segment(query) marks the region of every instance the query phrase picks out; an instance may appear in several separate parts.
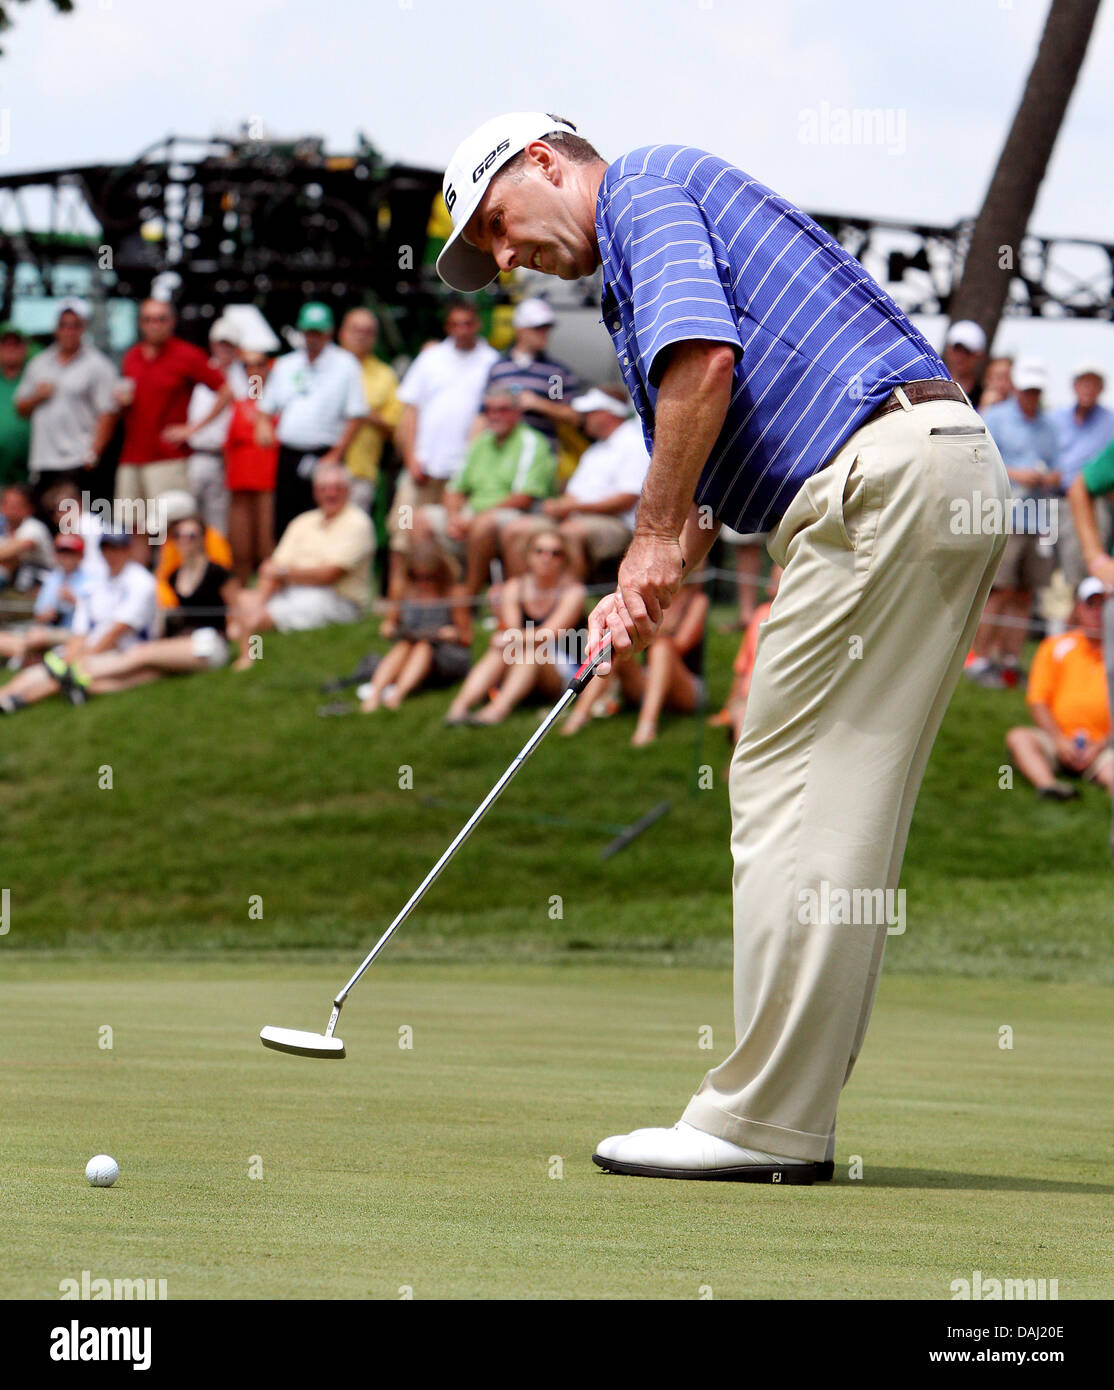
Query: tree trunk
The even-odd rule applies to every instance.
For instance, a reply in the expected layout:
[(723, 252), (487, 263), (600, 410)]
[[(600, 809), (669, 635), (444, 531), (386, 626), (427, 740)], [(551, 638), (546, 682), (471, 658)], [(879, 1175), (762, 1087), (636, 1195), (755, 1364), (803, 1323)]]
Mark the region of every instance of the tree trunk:
[(1010, 280), (1019, 263), (1020, 247), (1090, 40), (1100, 0), (1052, 0), (1042, 37), (1022, 97), (972, 233), (962, 277), (948, 305), (951, 322), (965, 318), (977, 322), (986, 332), (988, 344), (992, 342), (1007, 298)]

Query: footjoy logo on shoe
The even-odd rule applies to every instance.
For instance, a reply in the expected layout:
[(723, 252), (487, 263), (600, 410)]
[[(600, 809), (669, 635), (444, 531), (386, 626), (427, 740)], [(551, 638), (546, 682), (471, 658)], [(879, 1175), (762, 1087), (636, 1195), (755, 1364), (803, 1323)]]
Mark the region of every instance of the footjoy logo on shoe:
[(905, 934), (905, 890), (855, 888), (851, 889), (836, 887), (826, 880), (821, 880), (818, 889), (803, 889), (799, 891), (798, 921), (805, 926), (833, 926), (848, 925), (875, 927), (886, 925), (888, 935)]
[(75, 1319), (66, 1326), (55, 1327), (51, 1331), (50, 1358), (55, 1361), (89, 1361), (131, 1362), (133, 1370), (148, 1370), (151, 1365), (151, 1329), (147, 1327), (84, 1327)]

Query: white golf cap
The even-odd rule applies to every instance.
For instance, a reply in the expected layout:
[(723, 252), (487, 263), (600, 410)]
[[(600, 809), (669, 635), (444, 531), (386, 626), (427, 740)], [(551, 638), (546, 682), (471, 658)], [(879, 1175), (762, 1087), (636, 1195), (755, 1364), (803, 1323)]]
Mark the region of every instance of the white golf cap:
[(515, 329), (526, 329), (552, 326), (557, 320), (553, 309), (546, 300), (539, 298), (529, 298), (522, 301), (515, 307), (512, 318), (512, 324)]
[(1043, 391), (1047, 385), (1047, 371), (1044, 362), (1036, 358), (1021, 358), (1013, 366), (1011, 376), (1015, 391), (1038, 390)]
[(1103, 581), (1096, 577), (1090, 576), (1082, 580), (1076, 591), (1076, 598), (1080, 601), (1086, 601), (1098, 595), (1105, 595), (1107, 591)]
[(987, 347), (985, 332), (978, 323), (970, 320), (963, 320), (952, 324), (947, 333), (946, 346), (960, 346), (973, 353), (982, 353)]
[(598, 388), (592, 388), (583, 394), (572, 399), (571, 406), (579, 415), (601, 410), (624, 419), (631, 414), (630, 406)]
[(1106, 369), (1101, 365), (1090, 361), (1077, 364), (1072, 373), (1073, 382), (1084, 376), (1093, 375), (1105, 383), (1106, 377)]
[(70, 312), (86, 322), (91, 318), (91, 306), (87, 300), (76, 296), (71, 296), (63, 299), (58, 306), (58, 314), (59, 320), (63, 313)]
[(166, 525), (173, 525), (188, 518), (200, 517), (200, 510), (196, 499), (186, 489), (172, 489), (160, 494), (158, 500)]
[(574, 127), (550, 114), (534, 111), (504, 114), (484, 123), (458, 146), (446, 168), (443, 184), (443, 196), (453, 224), (453, 230), (437, 259), (436, 268), (441, 280), (457, 291), (474, 292), (489, 284), (498, 274), (499, 269), (493, 257), (462, 240), (462, 232), (477, 209), (492, 180), (502, 167), (533, 141), (559, 129), (574, 133)]
[(229, 318), (222, 316), (216, 319), (210, 328), (208, 337), (210, 342), (225, 342), (238, 347), (241, 341), (241, 335), (235, 323)]

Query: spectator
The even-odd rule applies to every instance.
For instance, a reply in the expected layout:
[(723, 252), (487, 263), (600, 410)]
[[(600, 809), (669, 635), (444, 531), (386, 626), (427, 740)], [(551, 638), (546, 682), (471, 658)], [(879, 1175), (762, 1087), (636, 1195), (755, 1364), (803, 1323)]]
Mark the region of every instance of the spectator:
[[(1083, 364), (1077, 368), (1073, 376), (1074, 405), (1064, 407), (1052, 413), (1050, 418), (1057, 433), (1062, 487), (1067, 492), (1085, 464), (1098, 456), (1114, 439), (1114, 412), (1100, 404), (1105, 381), (1100, 367)], [(1088, 572), (1069, 508), (1061, 508), (1058, 547), (1059, 564), (1073, 592)], [(1100, 500), (1094, 506), (1100, 541), (1104, 548), (1108, 545), (1111, 533), (1111, 518), (1105, 503)]]
[(376, 316), (365, 307), (349, 310), (342, 321), (339, 336), (339, 345), (354, 355), (360, 365), (367, 408), (366, 421), (359, 426), (344, 456), (344, 461), (351, 477), (352, 501), (368, 513), (372, 512), (383, 449), (392, 436), (401, 416), (402, 406), (397, 396), (398, 380), (394, 370), (375, 354), (380, 329)]
[(943, 359), (953, 379), (961, 386), (973, 406), (979, 408), (982, 389), (982, 377), (985, 364), (987, 343), (985, 332), (978, 324), (970, 320), (961, 320), (951, 325), (946, 336)]
[(23, 333), (11, 323), (0, 324), (0, 485), (25, 482), (28, 478), (28, 458), (30, 443), (30, 428), (28, 422), (16, 409), (15, 396), (20, 386), (27, 358), (27, 344)]
[(373, 712), (379, 707), (396, 710), (409, 693), (424, 685), (439, 686), (455, 684), (464, 679), (470, 667), (470, 646), (461, 639), (467, 627), (467, 614), (454, 613), (451, 595), (456, 573), (452, 562), (432, 543), (415, 543), (406, 557), (407, 586), (401, 603), (397, 642), (377, 664), (370, 680), (358, 690), (361, 712)]
[(415, 539), (434, 538), (458, 558), (466, 558), (465, 592), (475, 597), (488, 583), (491, 561), (499, 552), (501, 530), (521, 517), (533, 503), (552, 495), (557, 463), (544, 436), (522, 423), (522, 408), (509, 389), (490, 387), (483, 402), (487, 427), (470, 445), (463, 465), (445, 488), (443, 504), (430, 504), (421, 508), (414, 524)]
[(274, 495), (278, 450), (277, 445), (264, 446), (257, 443), (258, 402), (271, 368), (271, 360), (265, 353), (244, 350), (243, 361), (250, 385), (247, 396), (234, 402), (225, 445), (226, 484), (229, 492), (229, 538), (235, 572), (241, 583), (246, 584), (259, 565), (272, 553), (274, 546)]
[(1013, 358), (1006, 356), (991, 358), (987, 363), (979, 405), (980, 410), (984, 412), (989, 406), (1000, 403), (1011, 398), (1014, 393), (1012, 377)]
[[(584, 620), (586, 590), (572, 572), (567, 549), (556, 527), (534, 534), (529, 544), (527, 572), (504, 585), (501, 608), (505, 627), (493, 634), (489, 648), (472, 669), (458, 695), (453, 699), (444, 722), (448, 725), (500, 723), (535, 688), (554, 698), (566, 687), (577, 666), (576, 653)], [(469, 711), (493, 691), (494, 695), (480, 714), (472, 715)]]
[(347, 473), (341, 465), (322, 460), (315, 466), (313, 484), (316, 507), (293, 518), (271, 557), (260, 566), (258, 587), (241, 592), (228, 624), (229, 637), (241, 645), (235, 670), (248, 669), (252, 659), (248, 638), (273, 628), (283, 632), (308, 630), (357, 620), (370, 599), (370, 571), (375, 542), (369, 516), (350, 502)]
[(197, 383), (190, 398), (187, 419), (191, 431), (187, 438), (192, 451), (188, 463), (188, 487), (198, 503), (200, 514), (206, 525), (223, 535), (227, 535), (229, 526), (229, 502), (225, 476), (224, 447), (232, 415), (233, 403), (247, 396), (248, 378), (239, 355), (239, 333), (230, 320), (219, 317), (209, 331), (210, 364), (222, 373), (233, 399), (214, 417), (215, 394), (206, 383)]
[(1078, 787), (1056, 776), (1060, 773), (1091, 780), (1111, 792), (1114, 781), (1114, 752), (1110, 747), (1111, 713), (1102, 652), (1104, 587), (1100, 579), (1091, 576), (1080, 584), (1073, 614), (1074, 629), (1064, 634), (1045, 638), (1038, 647), (1030, 674), (1027, 699), (1035, 727), (1014, 727), (1005, 740), (1015, 765), (1044, 798), (1066, 801), (1078, 795)]
[(44, 651), (66, 640), (69, 636), (78, 597), (89, 588), (90, 578), (81, 568), (86, 544), (79, 535), (60, 534), (54, 537), (55, 566), (43, 581), (36, 598), (31, 623), (21, 630), (0, 630), (0, 659), (25, 664), (31, 654)]
[[(704, 636), (709, 599), (697, 583), (689, 583), (681, 589), (666, 612), (660, 628), (646, 649), (644, 666), (635, 655), (614, 660), (613, 665), (625, 698), (640, 708), (637, 723), (630, 741), (632, 747), (646, 746), (656, 740), (661, 712), (668, 710), (689, 714), (701, 709), (705, 699), (705, 687), (702, 672)], [(578, 700), (562, 731), (566, 735), (575, 734), (586, 723), (598, 693), (593, 694), (592, 687), (609, 679), (596, 677)]]
[(100, 553), (100, 539), (104, 528), (100, 516), (88, 509), (89, 497), (72, 476), (65, 476), (59, 481), (48, 486), (42, 497), (43, 514), (50, 518), (58, 534), (80, 537), (83, 542), (82, 570), (90, 579), (99, 581), (107, 577), (107, 569)]
[(0, 692), (0, 713), (9, 714), (56, 694), (64, 692), (73, 703), (84, 703), (86, 693), (70, 673), (71, 666), (104, 651), (123, 651), (153, 635), (157, 617), (154, 576), (131, 557), (133, 536), (123, 530), (107, 532), (101, 538), (101, 550), (106, 566), (105, 578), (93, 582), (85, 593), (78, 596), (71, 635), (61, 648), (45, 653), (44, 662), (22, 670)]
[(593, 442), (583, 454), (562, 495), (542, 501), (539, 515), (510, 520), (503, 531), (503, 549), (509, 575), (523, 573), (529, 536), (549, 522), (557, 522), (577, 577), (584, 580), (595, 566), (623, 554), (633, 534), (635, 508), (649, 464), (641, 425), (627, 404), (597, 388), (573, 399), (570, 404)]
[(26, 594), (34, 592), (54, 566), (54, 550), (49, 529), (35, 514), (32, 490), (27, 484), (9, 484), (0, 496), (0, 519), (4, 523), (0, 535), (0, 589), (8, 588), (17, 593)]
[[(169, 609), (177, 606), (178, 600), (169, 581), (172, 571), (182, 563), (183, 557), (174, 535), (176, 525), (188, 519), (200, 519), (200, 510), (196, 498), (187, 490), (175, 490), (166, 494), (160, 499), (161, 519), (166, 529), (166, 539), (160, 550), (155, 575), (158, 587), (158, 601), (160, 608)], [(204, 552), (210, 561), (226, 570), (232, 568), (232, 552), (227, 538), (210, 525), (204, 526)]]
[(1042, 362), (1023, 358), (1014, 369), (1015, 397), (985, 410), (985, 423), (1000, 451), (1012, 484), (1012, 527), (973, 646), (974, 656), (965, 669), (969, 678), (992, 689), (1017, 685), (1020, 651), (1026, 638), (1034, 596), (1048, 584), (1054, 565), (1051, 535), (1051, 510), (1056, 507), (1061, 480), (1058, 463), (1059, 447), (1055, 430), (1041, 403), (1047, 376)]
[[(156, 512), (158, 498), (167, 491), (188, 488), (187, 438), (222, 412), (233, 395), (219, 370), (211, 365), (202, 350), (174, 335), (176, 316), (170, 303), (148, 298), (139, 308), (139, 341), (124, 354), (118, 397), (124, 409), (124, 434), (116, 480), (116, 499), (134, 508), (140, 502), (145, 511)], [(215, 393), (209, 416), (191, 424), (186, 421), (193, 387), (200, 381)], [(137, 526), (150, 524), (137, 517)]]
[(403, 408), (395, 440), (403, 467), (399, 477), (389, 522), (391, 548), (388, 589), (391, 603), (381, 631), (383, 636), (393, 636), (397, 603), (404, 585), (404, 557), (411, 543), (414, 519), (420, 506), (440, 503), (448, 480), (462, 467), (467, 449), (469, 430), (482, 403), (487, 377), (499, 354), (480, 336), (480, 322), (475, 306), (467, 300), (453, 300), (445, 318), (446, 339), (422, 349), (405, 376), (398, 394)]
[(239, 585), (229, 570), (212, 562), (204, 552), (204, 525), (199, 517), (190, 517), (174, 527), (174, 540), (183, 558), (168, 577), (179, 605), (166, 615), (164, 637), (135, 643), (124, 651), (75, 656), (70, 662), (57, 655), (49, 663), (53, 673), (66, 687), (97, 695), (116, 692), (172, 675), (219, 668), (227, 663), (229, 652), (225, 634), (227, 610), (235, 601)]
[(114, 390), (118, 379), (113, 363), (84, 338), (91, 311), (86, 301), (70, 297), (61, 303), (53, 345), (29, 361), (15, 395), (15, 408), (24, 419), (30, 419), (30, 479), (37, 487), (63, 474), (92, 471), (111, 440), (119, 413)]
[(741, 733), (762, 624), (770, 614), (773, 599), (776, 595), (781, 573), (780, 566), (773, 565), (767, 583), (767, 600), (755, 608), (734, 660), (732, 684), (723, 708), (708, 720), (710, 727), (724, 727), (731, 747), (735, 746)]
[(542, 298), (529, 298), (520, 302), (513, 311), (512, 322), (515, 337), (511, 348), (494, 363), (488, 376), (487, 390), (497, 387), (517, 392), (526, 424), (544, 435), (556, 456), (558, 449), (558, 425), (579, 426), (579, 417), (571, 399), (579, 389), (579, 379), (568, 366), (549, 355), (549, 343), (556, 316), (551, 306)]
[(276, 360), (265, 385), (258, 416), (257, 441), (263, 448), (278, 444), (274, 508), (274, 539), (278, 541), (294, 518), (314, 507), (316, 462), (340, 463), (367, 414), (360, 367), (351, 354), (333, 343), (334, 317), (331, 309), (323, 303), (307, 302), (298, 313), (297, 328), (304, 334), (304, 346)]

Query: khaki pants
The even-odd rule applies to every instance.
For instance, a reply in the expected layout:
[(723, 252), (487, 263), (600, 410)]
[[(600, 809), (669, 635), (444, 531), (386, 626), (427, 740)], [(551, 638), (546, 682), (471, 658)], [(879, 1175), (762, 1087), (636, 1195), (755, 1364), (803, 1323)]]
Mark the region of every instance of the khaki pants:
[(137, 518), (135, 524), (154, 535), (162, 519), (157, 506), (157, 500), (163, 493), (174, 490), (189, 490), (188, 462), (184, 458), (152, 462), (144, 465), (122, 464), (117, 467), (115, 489), (117, 502), (129, 504), (133, 507), (141, 501), (149, 520)]
[(408, 470), (403, 469), (398, 478), (392, 508), (388, 518), (389, 547), (392, 552), (408, 553), (411, 547), (414, 517), (419, 507), (441, 503), (447, 479), (428, 479), (421, 484), (417, 484)]
[[(878, 890), (896, 889), (915, 801), (932, 746), (981, 615), (1006, 536), (1000, 531), (973, 534), (987, 498), (1008, 499), (1010, 486), (999, 454), (976, 413), (964, 403), (938, 401), (896, 411), (857, 431), (828, 466), (804, 484), (768, 541), (769, 553), (785, 570), (770, 615), (762, 627), (745, 719), (731, 768), (736, 1050), (709, 1073), (683, 1115), (694, 1126), (739, 1144), (799, 1159), (833, 1157), (836, 1103), (861, 1047), (874, 998), (887, 930)], [(843, 924), (848, 899), (861, 924)], [(932, 428), (969, 432), (933, 435)]]

